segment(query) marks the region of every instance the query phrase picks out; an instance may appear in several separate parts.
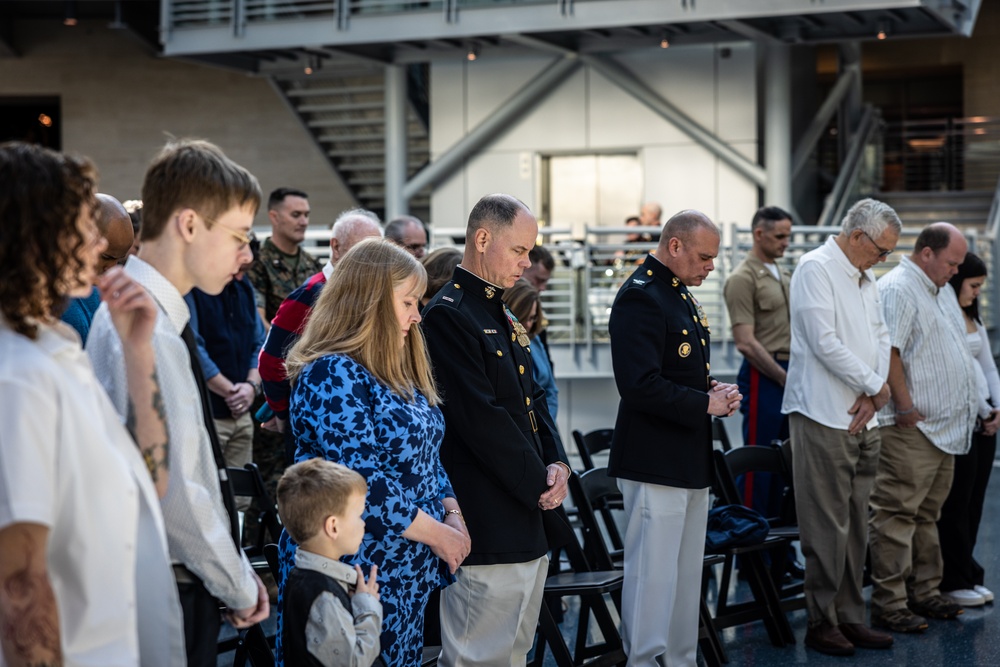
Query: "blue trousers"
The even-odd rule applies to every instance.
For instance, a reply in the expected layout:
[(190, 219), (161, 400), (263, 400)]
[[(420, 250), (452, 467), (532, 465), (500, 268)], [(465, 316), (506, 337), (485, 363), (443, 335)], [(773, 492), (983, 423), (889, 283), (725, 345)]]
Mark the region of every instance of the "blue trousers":
[[(756, 369), (744, 359), (737, 377), (737, 383), (743, 397), (740, 410), (743, 415), (743, 436), (745, 445), (771, 444), (775, 440), (783, 441), (789, 437), (788, 417), (781, 413), (784, 388)], [(786, 482), (778, 476), (767, 473), (750, 473), (737, 480), (745, 505), (754, 509), (766, 517), (776, 517), (781, 515), (782, 492)], [(788, 361), (776, 361), (779, 365), (787, 370)]]

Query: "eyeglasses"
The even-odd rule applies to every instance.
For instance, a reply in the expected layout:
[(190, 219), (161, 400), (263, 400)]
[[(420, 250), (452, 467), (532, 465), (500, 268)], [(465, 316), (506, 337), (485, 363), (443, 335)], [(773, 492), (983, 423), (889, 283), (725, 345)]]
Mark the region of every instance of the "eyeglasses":
[(893, 251), (890, 249), (885, 249), (878, 245), (874, 240), (868, 233), (863, 230), (861, 230), (864, 235), (872, 244), (879, 252), (878, 256), (880, 259), (888, 256)]
[(253, 239), (253, 233), (248, 234), (244, 232), (232, 229), (213, 220), (199, 213), (197, 214), (202, 217), (209, 227), (213, 226), (217, 226), (225, 231), (240, 243), (240, 248), (241, 250), (249, 245)]

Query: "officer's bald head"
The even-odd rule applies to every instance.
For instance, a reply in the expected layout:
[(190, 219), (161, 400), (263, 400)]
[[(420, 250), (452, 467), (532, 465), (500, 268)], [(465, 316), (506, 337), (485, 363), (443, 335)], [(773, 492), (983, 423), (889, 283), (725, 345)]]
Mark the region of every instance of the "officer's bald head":
[(696, 210), (683, 210), (672, 216), (664, 225), (661, 236), (660, 245), (662, 246), (672, 238), (677, 238), (684, 242), (690, 242), (695, 232), (701, 229), (706, 229), (719, 236), (719, 229), (706, 215)]
[(107, 242), (107, 247), (100, 257), (98, 264), (98, 270), (101, 274), (114, 265), (122, 262), (127, 256), (134, 240), (134, 233), (130, 216), (124, 207), (115, 197), (99, 192), (96, 196), (98, 203), (96, 222), (100, 234)]
[(483, 197), (479, 200), (470, 213), (467, 226), (466, 237), (466, 244), (471, 244), (478, 229), (486, 228), (492, 234), (497, 234), (502, 230), (512, 226), (517, 215), (522, 211), (528, 212), (527, 206), (515, 197), (505, 194), (492, 194)]

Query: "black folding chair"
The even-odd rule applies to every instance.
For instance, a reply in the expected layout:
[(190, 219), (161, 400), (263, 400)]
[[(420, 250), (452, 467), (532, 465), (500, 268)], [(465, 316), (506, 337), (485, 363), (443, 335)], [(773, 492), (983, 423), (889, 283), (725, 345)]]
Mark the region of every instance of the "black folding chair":
[[(768, 552), (773, 561), (775, 557), (784, 558), (789, 545), (787, 538), (769, 535), (763, 542), (755, 545), (724, 548), (706, 553), (724, 556), (722, 576), (719, 587), (715, 618), (715, 625), (722, 629), (759, 620), (763, 622), (773, 645), (780, 647), (796, 643), (795, 639), (784, 610), (778, 589), (763, 556)], [(715, 461), (715, 489), (717, 498), (727, 504), (739, 504), (739, 498), (733, 495), (736, 487), (726, 463), (727, 454), (716, 449), (713, 453)], [(752, 594), (752, 600), (738, 603), (729, 603), (728, 594), (737, 558), (740, 558), (740, 575), (748, 584)]]
[[(789, 543), (800, 541), (799, 528), (795, 520), (793, 491), (790, 482), (792, 475), (786, 464), (785, 456), (781, 448), (770, 445), (741, 446), (724, 453), (722, 459), (726, 466), (719, 480), (726, 502), (744, 504), (735, 482), (740, 476), (756, 473), (767, 473), (778, 476), (786, 482), (782, 498), (781, 509), (778, 515), (765, 517), (770, 525), (769, 536), (785, 538)], [(772, 578), (777, 586), (783, 609), (787, 611), (805, 608), (804, 586), (802, 581), (785, 586), (781, 586), (787, 571), (788, 559), (786, 554), (774, 554), (771, 565)]]
[[(619, 632), (605, 596), (609, 596), (616, 607), (620, 609), (623, 575), (621, 571), (596, 571), (591, 568), (575, 533), (568, 523), (556, 514), (547, 512), (546, 527), (551, 547), (556, 551), (564, 550), (570, 570), (549, 575), (546, 580), (539, 621), (539, 633), (531, 666), (539, 667), (543, 664), (545, 647), (549, 646), (558, 667), (575, 667), (585, 664), (592, 667), (608, 667), (612, 665), (624, 665), (626, 660)], [(562, 599), (570, 596), (580, 596), (581, 614), (578, 620), (574, 651), (570, 653), (551, 608), (560, 604)], [(605, 641), (595, 644), (588, 644), (589, 616), (591, 612)]]
[(596, 468), (592, 458), (593, 455), (610, 449), (613, 433), (613, 429), (599, 429), (584, 434), (578, 430), (573, 430), (573, 437), (575, 442), (585, 470), (590, 470)]
[[(248, 498), (258, 511), (260, 524), (255, 544), (244, 547), (244, 551), (257, 574), (272, 572), (267, 556), (266, 547), (273, 546), (275, 563), (274, 574), (276, 581), (277, 545), (267, 544), (269, 535), (271, 542), (277, 542), (282, 529), (276, 506), (267, 492), (258, 468), (255, 464), (249, 463), (243, 468), (228, 467), (226, 470), (235, 499)], [(267, 636), (262, 627), (258, 624), (238, 632), (237, 637), (219, 643), (218, 652), (224, 653), (235, 649), (233, 667), (244, 667), (248, 663), (254, 667), (271, 667), (275, 664), (273, 654), (274, 636)]]
[[(616, 481), (608, 476), (606, 468), (595, 468), (580, 475), (572, 474), (569, 481), (570, 492), (578, 509), (585, 554), (591, 568), (599, 570), (623, 569), (624, 551), (616, 547), (606, 527), (613, 527), (617, 536), (617, 528), (609, 510), (606, 516), (597, 511), (599, 503), (620, 504), (622, 497)], [(728, 661), (715, 624), (705, 598), (704, 586), (699, 609), (699, 645), (707, 667), (718, 667)], [(706, 582), (711, 566), (725, 562), (722, 556), (706, 556), (702, 577)], [(589, 609), (581, 602), (581, 623), (588, 618)]]

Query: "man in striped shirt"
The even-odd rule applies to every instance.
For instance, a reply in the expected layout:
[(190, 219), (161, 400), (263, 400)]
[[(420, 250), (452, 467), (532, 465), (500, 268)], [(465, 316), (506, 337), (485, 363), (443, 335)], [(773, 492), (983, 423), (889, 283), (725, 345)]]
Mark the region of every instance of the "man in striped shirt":
[[(322, 270), (290, 293), (277, 310), (259, 357), (259, 371), (262, 381), (264, 395), (275, 416), (263, 425), (267, 429), (283, 432), (288, 417), (290, 386), (285, 373), (285, 356), (300, 336), (314, 304), (339, 259), (358, 242), (366, 238), (381, 236), (380, 221), (374, 213), (361, 209), (351, 209), (340, 214), (332, 226), (330, 258)], [(281, 471), (274, 478), (275, 483)]]
[(940, 595), (942, 560), (936, 522), (953, 481), (954, 455), (966, 453), (970, 446), (977, 408), (975, 364), (965, 340), (965, 327), (956, 296), (948, 282), (965, 258), (968, 245), (958, 228), (943, 222), (928, 226), (918, 236), (913, 253), (879, 281), (882, 307), (892, 346), (888, 381), (892, 399), (878, 414), (882, 443), (874, 488), (871, 496), (870, 535), (873, 586), (872, 599), (872, 623), (896, 632), (920, 632), (928, 626), (924, 617), (950, 619), (963, 612), (960, 606)]

